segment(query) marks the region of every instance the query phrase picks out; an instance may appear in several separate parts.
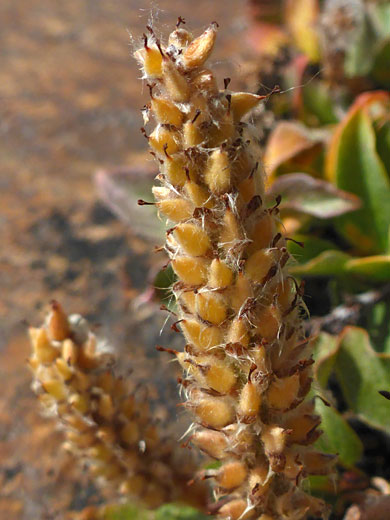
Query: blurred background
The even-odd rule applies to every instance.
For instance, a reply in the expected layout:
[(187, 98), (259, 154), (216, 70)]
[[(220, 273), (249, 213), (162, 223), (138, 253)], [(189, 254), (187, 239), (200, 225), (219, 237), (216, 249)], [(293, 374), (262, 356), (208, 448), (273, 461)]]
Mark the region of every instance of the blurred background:
[[(99, 202), (93, 179), (96, 170), (124, 166), (136, 166), (146, 155), (146, 143), (139, 130), (142, 123), (140, 109), (147, 99), (137, 66), (132, 57), (133, 46), (129, 34), (139, 41), (147, 23), (156, 18), (168, 34), (180, 14), (197, 34), (215, 19), (222, 26), (215, 55), (219, 69), (230, 68), (225, 57), (240, 53), (240, 32), (244, 23), (242, 8), (244, 4), (240, 0), (181, 2), (177, 12), (177, 2), (165, 0), (153, 3), (139, 0), (68, 0), (64, 2), (49, 0), (1, 0), (0, 5), (0, 39), (1, 55), (0, 80), (0, 369), (0, 518), (5, 520), (62, 518), (63, 512), (101, 501), (101, 494), (74, 467), (74, 462), (59, 450), (60, 435), (51, 421), (40, 418), (38, 404), (30, 389), (30, 376), (26, 363), (29, 352), (26, 323), (38, 326), (44, 317), (48, 302), (55, 297), (68, 311), (84, 314), (121, 354), (124, 366), (132, 365), (140, 378), (154, 372), (158, 382), (169, 365), (156, 360), (155, 344), (172, 340), (158, 335), (166, 316), (145, 310), (135, 320), (132, 301), (147, 288), (149, 265), (157, 260), (150, 253), (151, 247), (133, 234)], [(158, 390), (176, 400), (177, 390), (172, 378), (167, 376), (169, 383)], [(151, 384), (149, 390), (152, 396), (157, 394), (156, 385)], [(152, 359), (145, 364), (145, 353)]]

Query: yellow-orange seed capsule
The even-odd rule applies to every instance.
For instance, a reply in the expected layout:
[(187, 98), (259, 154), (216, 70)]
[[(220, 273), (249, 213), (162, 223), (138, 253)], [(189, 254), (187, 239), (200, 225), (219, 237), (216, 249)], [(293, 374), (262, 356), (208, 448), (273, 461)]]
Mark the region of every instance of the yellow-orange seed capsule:
[(65, 360), (65, 359), (61, 358), (57, 358), (55, 362), (56, 367), (61, 378), (65, 381), (67, 381), (72, 378), (73, 374), (72, 368), (71, 368)]
[(201, 66), (208, 58), (212, 51), (215, 42), (216, 36), (216, 24), (211, 24), (202, 35), (195, 39), (187, 48), (184, 52), (182, 60), (185, 67), (189, 69), (195, 68)]
[(287, 432), (282, 428), (278, 426), (272, 425), (264, 425), (261, 434), (261, 438), (264, 445), (264, 449), (266, 454), (278, 454), (283, 452), (285, 448), (286, 442)]
[(254, 108), (258, 104), (262, 98), (262, 96), (256, 95), (251, 93), (243, 92), (235, 92), (231, 94), (231, 103), (230, 107), (233, 114), (234, 122), (238, 123), (244, 115)]
[(240, 310), (242, 306), (252, 295), (252, 290), (248, 279), (243, 272), (239, 272), (236, 278), (236, 283), (232, 288), (230, 292), (230, 304), (233, 309), (236, 313)]
[(163, 59), (162, 68), (163, 83), (169, 97), (175, 102), (183, 103), (188, 101), (190, 93), (190, 88), (189, 84), (186, 79), (178, 70), (173, 62), (168, 58)]
[[(163, 173), (166, 175), (167, 179), (173, 186), (177, 186), (182, 187), (186, 183), (188, 179), (186, 171), (186, 166), (188, 161), (179, 153), (177, 153), (165, 158), (162, 168)], [(188, 174), (192, 179), (193, 175), (190, 169), (187, 169)]]
[(148, 47), (139, 50), (134, 53), (135, 58), (142, 64), (145, 75), (149, 78), (156, 78), (161, 77), (162, 73), (162, 56), (159, 49), (155, 46), (146, 46)]
[(212, 208), (212, 201), (208, 192), (204, 188), (200, 186), (196, 183), (192, 181), (187, 181), (184, 188), (187, 195), (194, 205), (196, 207), (201, 207), (206, 206), (204, 207)]
[(245, 179), (239, 184), (238, 189), (244, 203), (249, 203), (255, 195), (256, 194), (255, 189), (255, 187), (256, 189), (254, 176), (251, 176), (246, 179)]
[(211, 249), (211, 242), (206, 232), (200, 227), (194, 224), (187, 223), (177, 225), (174, 232), (175, 238), (185, 253), (192, 256), (203, 256)]
[(267, 395), (268, 405), (273, 408), (284, 410), (288, 409), (295, 400), (296, 400), (300, 386), (300, 379), (298, 374), (294, 374), (285, 378), (276, 378), (271, 384), (268, 390)]
[(224, 300), (219, 294), (211, 292), (205, 292), (196, 294), (196, 307), (197, 313), (200, 317), (202, 319), (214, 325), (218, 325), (223, 322), (226, 318), (227, 314), (227, 308)]
[(154, 97), (151, 101), (151, 108), (159, 124), (168, 124), (173, 126), (180, 127), (183, 119), (183, 114), (180, 110), (175, 104), (168, 100), (160, 97)]
[(209, 261), (199, 257), (195, 257), (179, 256), (170, 262), (174, 270), (180, 280), (189, 285), (202, 285), (206, 283), (208, 270)]
[(156, 203), (157, 208), (170, 220), (173, 222), (178, 222), (189, 219), (193, 216), (194, 207), (191, 202), (185, 199), (181, 198), (173, 198), (171, 199), (163, 200)]
[(231, 324), (227, 336), (227, 343), (239, 343), (243, 346), (248, 346), (250, 340), (248, 332), (247, 326), (243, 319), (237, 317)]
[(223, 488), (229, 490), (239, 487), (245, 480), (247, 475), (247, 471), (246, 467), (243, 463), (238, 461), (234, 461), (223, 465), (218, 472), (216, 479), (219, 485)]
[(250, 255), (257, 251), (269, 247), (273, 238), (275, 234), (275, 225), (273, 217), (267, 213), (261, 219), (257, 221), (254, 227), (249, 236), (249, 237), (253, 242), (247, 246), (247, 253)]
[(59, 349), (52, 346), (49, 340), (45, 329), (41, 328), (35, 328), (29, 327), (29, 333), (33, 347), (34, 354), (40, 363), (50, 363), (56, 359), (59, 355)]
[(228, 265), (224, 262), (217, 258), (211, 262), (208, 283), (208, 287), (220, 289), (228, 286), (232, 283), (233, 279), (233, 272)]
[(273, 305), (268, 306), (259, 310), (255, 322), (255, 327), (256, 325), (255, 334), (259, 335), (263, 338), (269, 342), (274, 341), (277, 337), (280, 327), (281, 321), (280, 312), (278, 308)]
[(196, 312), (196, 294), (192, 291), (185, 291), (180, 294), (180, 300), (182, 304), (185, 308), (191, 314), (195, 314)]
[(271, 480), (267, 481), (268, 474), (269, 470), (269, 466), (267, 461), (264, 456), (263, 460), (257, 461), (260, 462), (250, 473), (248, 481), (249, 487), (251, 490), (255, 490), (255, 496), (257, 497), (262, 495), (266, 491), (270, 484)]
[(205, 453), (214, 458), (219, 459), (223, 458), (225, 455), (225, 450), (228, 445), (226, 436), (223, 433), (210, 430), (203, 430), (195, 433), (192, 437), (192, 443), (199, 447)]
[(254, 509), (249, 508), (247, 504), (246, 500), (237, 498), (225, 504), (220, 508), (217, 515), (221, 518), (232, 520), (246, 520), (254, 515)]
[(242, 240), (242, 235), (241, 230), (236, 217), (230, 209), (229, 207), (225, 213), (223, 219), (223, 224), (222, 231), (220, 237), (220, 245), (226, 250), (228, 250)]
[(230, 404), (222, 398), (215, 398), (209, 397), (201, 400), (197, 405), (195, 411), (201, 422), (212, 428), (219, 429), (231, 423), (234, 419), (234, 411)]
[[(193, 77), (192, 84), (194, 89), (195, 89), (203, 96), (207, 99), (218, 94), (218, 87), (217, 82), (211, 70), (207, 69), (201, 69), (197, 75)], [(198, 102), (198, 100), (195, 101)]]
[(79, 348), (77, 346), (71, 339), (68, 338), (63, 341), (62, 346), (62, 358), (66, 361), (68, 365), (73, 366), (77, 363), (78, 356), (78, 352)]
[(54, 301), (51, 304), (52, 311), (49, 316), (47, 325), (47, 329), (48, 337), (52, 340), (58, 341), (62, 341), (68, 337), (70, 333), (70, 329), (68, 319), (62, 308), (58, 302)]
[(99, 399), (98, 410), (99, 414), (103, 417), (108, 421), (112, 419), (114, 415), (115, 411), (115, 409), (111, 396), (107, 394), (102, 394)]
[(223, 335), (221, 331), (218, 327), (210, 327), (203, 324), (196, 320), (183, 320), (181, 323), (181, 327), (188, 342), (194, 345), (199, 350), (203, 351), (219, 345), (223, 342)]
[(261, 403), (261, 396), (259, 391), (255, 385), (249, 380), (242, 389), (239, 401), (239, 408), (241, 415), (253, 417), (257, 415), (259, 411)]
[(273, 252), (268, 249), (261, 249), (249, 257), (245, 264), (245, 273), (253, 282), (258, 283), (262, 283), (269, 271), (271, 267), (274, 263), (274, 257)]
[(221, 194), (225, 193), (229, 190), (231, 182), (231, 176), (230, 161), (228, 155), (228, 153), (224, 150), (219, 149), (212, 152), (208, 160), (204, 174), (204, 181), (212, 193), (217, 194)]
[(173, 130), (172, 128), (168, 128), (164, 126), (157, 126), (149, 137), (149, 145), (161, 155), (166, 154), (171, 155), (178, 151), (179, 147), (180, 137), (177, 131)]
[(67, 395), (67, 391), (65, 386), (64, 385), (63, 381), (59, 380), (52, 379), (52, 380), (45, 381), (42, 385), (45, 391), (57, 401), (60, 401), (65, 399)]
[(201, 144), (204, 139), (203, 134), (201, 130), (198, 125), (197, 125), (191, 121), (187, 121), (183, 126), (183, 145), (185, 149), (189, 148), (194, 147)]
[(85, 414), (88, 412), (90, 404), (89, 399), (85, 394), (81, 394), (76, 392), (71, 395), (68, 400), (69, 404), (81, 414)]
[(219, 393), (224, 394), (231, 391), (236, 382), (236, 376), (232, 367), (228, 364), (226, 360), (216, 360), (213, 356), (209, 356), (206, 358), (200, 358), (196, 361), (203, 366), (202, 370), (200, 372), (202, 380), (211, 388)]

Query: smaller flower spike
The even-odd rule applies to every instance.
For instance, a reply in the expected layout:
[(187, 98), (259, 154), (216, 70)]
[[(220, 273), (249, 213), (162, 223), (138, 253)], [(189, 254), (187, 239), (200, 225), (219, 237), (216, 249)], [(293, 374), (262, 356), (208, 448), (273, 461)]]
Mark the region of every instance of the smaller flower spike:
[(112, 354), (103, 351), (99, 341), (89, 328), (87, 321), (79, 315), (67, 316), (58, 302), (52, 301), (51, 310), (43, 327), (29, 329), (33, 352), (28, 362), (34, 375), (33, 387), (46, 413), (57, 418), (65, 434), (64, 447), (74, 456), (87, 465), (92, 476), (102, 483), (151, 507), (155, 507), (168, 501), (179, 500), (202, 506), (205, 501), (204, 489), (199, 485), (189, 488), (186, 483), (192, 478), (195, 467), (185, 452), (161, 436), (148, 405), (127, 389), (126, 381), (115, 375)]
[(212, 507), (219, 517), (234, 520), (298, 520), (313, 516), (327, 517), (327, 508), (323, 501), (306, 494), (303, 483), (306, 476), (331, 473), (336, 458), (323, 455), (310, 447), (320, 434), (313, 402), (304, 400), (311, 386), (311, 346), (305, 339), (302, 323), (302, 291), (288, 274), (289, 254), (278, 224), (279, 197), (272, 208), (264, 205), (264, 178), (256, 132), (243, 118), (263, 97), (252, 94), (228, 91), (229, 79), (225, 80), (223, 89), (219, 90), (213, 72), (205, 66), (215, 44), (217, 25), (213, 23), (196, 39), (181, 26), (174, 30), (165, 46), (151, 34), (135, 55), (148, 82), (155, 81), (149, 113), (157, 123), (148, 140), (161, 169), (157, 178), (160, 185), (153, 190), (158, 210), (170, 223), (165, 246), (178, 279), (172, 288), (178, 304), (177, 324), (182, 330), (187, 343), (183, 352), (175, 353), (185, 373), (182, 383), (186, 397), (185, 406), (193, 415), (192, 443), (208, 456), (221, 462), (218, 470), (202, 472), (202, 476), (213, 483), (214, 496), (218, 502)]

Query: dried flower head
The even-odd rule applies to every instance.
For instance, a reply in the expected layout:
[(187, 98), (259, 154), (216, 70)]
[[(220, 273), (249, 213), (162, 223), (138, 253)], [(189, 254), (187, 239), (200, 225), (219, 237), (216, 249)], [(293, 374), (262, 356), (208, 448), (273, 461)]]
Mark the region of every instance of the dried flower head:
[(302, 328), (302, 289), (288, 273), (287, 266), (290, 256), (278, 226), (279, 198), (271, 208), (264, 204), (264, 179), (256, 133), (243, 118), (263, 98), (254, 94), (228, 91), (228, 80), (220, 91), (214, 74), (206, 65), (216, 38), (217, 24), (213, 23), (197, 39), (181, 26), (173, 31), (165, 46), (151, 32), (135, 55), (140, 63), (145, 79), (153, 86), (148, 110), (157, 124), (148, 137), (150, 147), (159, 164), (158, 186), (153, 191), (159, 212), (170, 221), (165, 247), (178, 280), (173, 287), (179, 310), (178, 322), (186, 339), (185, 351), (175, 354), (184, 371), (185, 406), (193, 413), (194, 426), (191, 442), (205, 453), (221, 462), (219, 469), (203, 472), (202, 476), (213, 480), (218, 516), (234, 520), (250, 518), (299, 520), (311, 515), (326, 516), (327, 509), (322, 500), (309, 496), (301, 485), (307, 476), (329, 474), (335, 458), (321, 453), (310, 446), (320, 435), (313, 402), (304, 400), (311, 386), (311, 348)]

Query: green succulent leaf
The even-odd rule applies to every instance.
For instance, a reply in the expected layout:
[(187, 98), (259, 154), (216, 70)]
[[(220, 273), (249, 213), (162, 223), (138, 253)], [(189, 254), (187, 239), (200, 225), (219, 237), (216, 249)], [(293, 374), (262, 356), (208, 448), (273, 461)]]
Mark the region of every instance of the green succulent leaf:
[[(316, 411), (321, 417), (321, 429), (325, 432), (316, 443), (317, 448), (327, 453), (338, 453), (340, 463), (346, 467), (350, 467), (356, 464), (361, 457), (363, 448), (360, 439), (342, 415), (332, 405), (328, 406), (320, 399), (316, 399), (315, 404)], [(314, 386), (320, 395), (327, 399), (326, 390), (327, 383), (335, 364), (339, 348), (339, 341), (337, 336), (322, 332), (315, 341), (314, 348), (314, 358), (316, 362), (314, 366)]]
[(290, 270), (291, 274), (299, 276), (340, 276), (343, 274), (346, 264), (351, 257), (345, 253), (337, 250), (328, 250), (321, 253), (316, 257), (303, 264), (295, 265), (291, 265)]
[(316, 447), (320, 450), (326, 453), (338, 453), (339, 463), (347, 467), (352, 467), (359, 461), (362, 455), (363, 447), (362, 443), (358, 436), (345, 419), (334, 407), (325, 405), (323, 401), (317, 398), (315, 408), (316, 412), (321, 416), (321, 428), (324, 432), (316, 443)]
[(370, 336), (372, 345), (376, 352), (387, 355), (390, 355), (390, 302), (387, 298), (387, 301), (382, 301), (373, 306), (373, 308), (364, 313), (361, 324), (368, 332)]
[(175, 504), (165, 504), (155, 511), (155, 520), (208, 520), (210, 517), (202, 513), (198, 510), (188, 506), (179, 505)]
[(364, 94), (358, 98), (347, 116), (337, 129), (333, 137), (328, 151), (326, 169), (328, 179), (334, 182), (340, 189), (354, 193), (362, 200), (362, 208), (350, 214), (337, 217), (337, 225), (340, 232), (363, 254), (374, 254), (387, 253), (389, 246), (390, 201), (390, 179), (376, 147), (376, 137), (371, 115), (382, 112), (389, 103), (389, 94), (382, 92)]
[(335, 245), (330, 241), (311, 235), (297, 234), (293, 237), (296, 242), (288, 241), (288, 250), (293, 256), (296, 262), (301, 265), (305, 264), (318, 256), (325, 251), (335, 249)]
[(103, 520), (153, 520), (153, 513), (137, 506), (133, 504), (122, 504), (116, 505), (104, 506), (102, 513), (98, 516)]
[(340, 345), (335, 365), (335, 372), (344, 397), (349, 407), (361, 420), (374, 427), (390, 433), (390, 403), (378, 393), (381, 391), (390, 389), (390, 356), (379, 356), (371, 346), (368, 334), (364, 329), (356, 327), (346, 327), (340, 336)]
[[(390, 121), (382, 121), (378, 129), (376, 129), (377, 143), (377, 150), (380, 157), (387, 171), (388, 175), (390, 179)], [(389, 62), (390, 64), (390, 57)]]
[(368, 256), (370, 257), (352, 259), (347, 262), (344, 267), (345, 271), (351, 274), (356, 275), (375, 282), (383, 282), (390, 281), (390, 255), (378, 255), (376, 256)]

